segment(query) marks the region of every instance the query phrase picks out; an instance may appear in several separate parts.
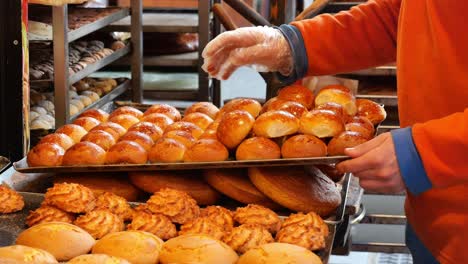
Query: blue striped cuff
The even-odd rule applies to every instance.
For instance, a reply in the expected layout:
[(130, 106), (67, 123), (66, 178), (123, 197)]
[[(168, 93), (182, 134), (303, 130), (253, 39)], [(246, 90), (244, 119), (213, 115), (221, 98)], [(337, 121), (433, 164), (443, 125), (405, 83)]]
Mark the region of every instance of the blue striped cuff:
[(429, 179), (424, 168), (422, 161), (413, 140), (411, 127), (408, 128), (393, 130), (391, 132), (394, 144), (401, 175), (409, 191), (414, 195), (418, 195), (432, 188), (432, 184)]

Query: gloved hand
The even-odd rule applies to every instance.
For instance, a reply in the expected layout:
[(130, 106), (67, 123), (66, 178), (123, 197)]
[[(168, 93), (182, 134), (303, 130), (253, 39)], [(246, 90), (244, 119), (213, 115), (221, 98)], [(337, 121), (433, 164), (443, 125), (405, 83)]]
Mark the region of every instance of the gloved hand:
[(223, 33), (218, 36), (207, 45), (203, 52), (204, 63), (202, 67), (210, 76), (219, 79), (226, 80), (235, 70), (241, 66), (250, 66), (261, 72), (278, 72), (287, 77), (291, 72), (293, 68), (293, 59), (289, 44), (283, 35), (279, 30), (269, 27), (246, 27)]

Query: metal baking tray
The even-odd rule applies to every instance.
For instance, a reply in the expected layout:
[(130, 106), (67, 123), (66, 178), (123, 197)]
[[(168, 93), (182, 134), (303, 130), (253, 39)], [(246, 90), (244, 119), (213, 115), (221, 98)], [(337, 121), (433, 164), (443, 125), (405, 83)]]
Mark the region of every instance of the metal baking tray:
[(24, 173), (61, 173), (84, 172), (117, 172), (140, 171), (169, 170), (181, 170), (204, 169), (227, 168), (263, 167), (280, 166), (298, 166), (305, 165), (328, 164), (335, 164), (350, 158), (346, 156), (333, 156), (331, 157), (301, 158), (287, 159), (248, 160), (244, 161), (231, 160), (219, 162), (197, 162), (165, 163), (131, 164), (99, 165), (67, 166), (45, 167), (29, 167), (26, 158), (14, 163), (14, 167), (16, 171)]
[[(42, 202), (44, 198), (44, 194), (23, 192), (20, 192), (24, 199), (25, 203), (25, 207), (20, 211), (15, 213), (7, 214), (0, 214), (0, 247), (12, 245), (14, 244), (18, 235), (24, 230), (28, 228), (26, 224), (26, 218), (30, 211), (38, 208)], [(329, 235), (326, 239), (326, 244), (325, 249), (315, 252), (321, 259), (324, 264), (328, 263), (329, 258), (331, 254), (336, 230), (335, 224), (328, 224), (329, 230)], [(129, 203), (134, 207), (140, 203)]]

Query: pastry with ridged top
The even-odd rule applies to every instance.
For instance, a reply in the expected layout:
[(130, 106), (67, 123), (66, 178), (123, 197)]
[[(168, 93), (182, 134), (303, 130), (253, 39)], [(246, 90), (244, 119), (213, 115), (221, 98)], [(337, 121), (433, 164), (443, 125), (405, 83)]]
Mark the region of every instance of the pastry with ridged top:
[(64, 211), (52, 206), (44, 205), (35, 210), (30, 212), (26, 219), (27, 225), (31, 227), (37, 224), (49, 222), (60, 222), (71, 223), (75, 220), (75, 216), (72, 214)]
[(147, 202), (148, 208), (151, 212), (155, 213), (159, 213), (167, 216), (173, 222), (180, 224), (184, 224), (198, 217), (200, 210), (195, 200), (186, 193), (174, 189), (164, 188), (154, 194), (150, 198)]
[(268, 231), (272, 233), (276, 233), (280, 229), (281, 225), (281, 221), (279, 217), (276, 213), (269, 209), (265, 207), (258, 205), (254, 204), (250, 204), (245, 207), (237, 208), (234, 214), (234, 220), (241, 224), (256, 224), (265, 227)]
[(154, 214), (143, 209), (144, 210), (139, 210), (134, 213), (132, 221), (127, 227), (128, 230), (134, 230), (143, 231), (151, 233), (164, 240), (167, 240), (177, 236), (177, 231), (175, 226), (168, 217), (161, 214)]
[(219, 206), (209, 206), (200, 210), (200, 217), (211, 219), (213, 221), (218, 225), (222, 227), (224, 231), (230, 231), (234, 227), (233, 212), (223, 207)]
[(225, 236), (224, 242), (232, 248), (238, 253), (242, 254), (249, 250), (260, 246), (265, 244), (275, 242), (272, 236), (266, 228), (260, 225), (254, 224), (244, 224), (234, 228), (231, 233)]
[(124, 221), (131, 220), (132, 216), (132, 210), (126, 199), (122, 197), (112, 193), (108, 192), (105, 192), (96, 198), (96, 208), (99, 209), (106, 209), (110, 211), (118, 216), (124, 220)]
[(223, 230), (223, 227), (218, 225), (217, 223), (212, 220), (208, 218), (205, 218), (201, 217), (203, 218), (198, 218), (185, 224), (181, 226), (181, 228), (179, 232), (179, 235), (195, 234), (202, 235), (206, 235), (213, 238), (220, 240), (224, 237), (225, 234)]
[(54, 206), (64, 211), (72, 213), (85, 213), (91, 211), (95, 206), (95, 197), (92, 190), (82, 185), (73, 183), (57, 183), (51, 188), (47, 189), (44, 200), (44, 205), (49, 205)]
[(74, 223), (77, 226), (88, 232), (92, 236), (96, 239), (99, 239), (110, 233), (122, 231), (125, 229), (124, 223), (122, 219), (118, 216), (114, 214), (110, 211), (105, 209), (98, 209), (90, 212), (77, 218)]
[(23, 209), (24, 205), (24, 200), (22, 196), (15, 191), (5, 186), (0, 185), (0, 213), (10, 213), (19, 211)]

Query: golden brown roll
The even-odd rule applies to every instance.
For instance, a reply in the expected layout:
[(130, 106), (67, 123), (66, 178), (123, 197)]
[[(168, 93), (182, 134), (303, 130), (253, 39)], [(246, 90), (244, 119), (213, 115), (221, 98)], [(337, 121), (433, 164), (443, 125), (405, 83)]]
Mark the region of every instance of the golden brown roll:
[(345, 113), (343, 107), (339, 104), (333, 102), (329, 102), (327, 103), (326, 103), (316, 107), (317, 110), (328, 110), (332, 111), (336, 114), (342, 118), (343, 122), (346, 123), (353, 117)]
[(283, 100), (276, 97), (272, 97), (264, 103), (261, 110), (259, 114), (261, 115), (262, 114), (270, 110), (270, 107), (277, 107), (277, 105), (279, 105), (285, 102), (288, 102), (285, 100)]
[(67, 124), (57, 129), (55, 133), (60, 133), (68, 135), (72, 140), (76, 143), (80, 142), (81, 138), (85, 135), (86, 135), (87, 131), (82, 127), (78, 125), (72, 124)]
[(96, 209), (78, 217), (74, 222), (75, 225), (81, 228), (86, 231), (96, 239), (99, 239), (110, 233), (118, 232), (123, 231), (125, 227), (123, 220), (118, 216), (114, 214), (110, 211), (105, 209)]
[(331, 139), (328, 145), (328, 153), (330, 156), (334, 156), (345, 155), (344, 150), (347, 148), (351, 148), (359, 145), (364, 143), (369, 140), (366, 136), (358, 132), (352, 131), (345, 131)]
[(233, 149), (239, 145), (247, 136), (250, 132), (254, 124), (255, 120), (249, 112), (241, 110), (236, 110), (225, 113), (221, 118), (217, 130), (217, 137), (221, 143), (230, 149)]
[(73, 123), (82, 127), (87, 131), (89, 131), (93, 128), (101, 123), (101, 122), (94, 118), (90, 117), (79, 117), (81, 118), (77, 118)]
[(160, 252), (164, 242), (156, 236), (147, 232), (130, 230), (132, 231), (113, 232), (105, 236), (96, 243), (92, 249), (92, 254), (106, 254), (108, 255), (122, 258), (133, 264), (151, 264), (158, 263)]
[(67, 166), (92, 165), (103, 165), (106, 160), (106, 151), (102, 148), (96, 144), (87, 141), (83, 141), (76, 144), (66, 151), (63, 157), (62, 165)]
[(15, 191), (5, 186), (1, 185), (0, 186), (0, 213), (10, 213), (19, 211), (23, 209), (24, 205), (24, 200), (22, 196)]
[(33, 211), (30, 211), (26, 219), (26, 224), (30, 227), (37, 224), (51, 222), (59, 222), (72, 223), (75, 219), (75, 215), (71, 214), (52, 206), (44, 205)]
[(115, 173), (85, 173), (87, 174), (80, 173), (75, 174), (66, 174), (58, 175), (53, 178), (54, 183), (64, 183), (64, 182), (80, 184), (92, 190), (95, 196), (97, 197), (101, 195), (105, 192), (110, 192), (125, 198), (126, 200), (131, 201), (136, 201), (138, 197), (143, 193), (141, 191), (130, 183), (126, 175)]
[(130, 131), (132, 132), (128, 132), (118, 140), (121, 141), (129, 141), (134, 142), (138, 144), (143, 147), (146, 151), (149, 151), (154, 144), (154, 143), (150, 136), (147, 135), (143, 133), (135, 131)]
[(314, 96), (313, 92), (304, 86), (294, 84), (296, 85), (292, 85), (282, 88), (278, 93), (278, 98), (283, 100), (290, 101), (294, 101), (299, 103), (308, 109), (312, 109), (314, 105)]
[(302, 166), (297, 167), (275, 167), (249, 168), (249, 176), (253, 184), (268, 197), (287, 208), (295, 211), (304, 212), (308, 212), (313, 211), (322, 216), (326, 216), (334, 212), (341, 202), (341, 196), (339, 191), (334, 182), (324, 175), (318, 170), (307, 173)]
[(26, 246), (18, 245), (14, 245), (10, 246), (0, 247), (0, 259), (1, 263), (6, 264), (24, 264), (28, 263), (35, 264), (49, 264), (58, 263), (54, 256), (48, 252), (44, 250), (36, 248)]
[(82, 229), (74, 225), (61, 222), (51, 222), (49, 223), (42, 223), (31, 227), (21, 232), (17, 238), (16, 243), (17, 244), (41, 249), (46, 251), (53, 255), (58, 261), (67, 261), (77, 256), (85, 254), (89, 252), (95, 243), (95, 241), (92, 236)]
[(196, 139), (197, 139), (203, 134), (203, 130), (197, 126), (195, 124), (183, 121), (179, 121), (170, 125), (164, 130), (164, 134), (165, 134), (171, 131), (184, 131), (189, 133)]
[(238, 207), (234, 213), (234, 220), (241, 224), (250, 224), (259, 225), (265, 227), (268, 231), (272, 233), (276, 233), (279, 229), (281, 225), (281, 221), (278, 215), (270, 209), (259, 205), (254, 204), (250, 204), (245, 207)]
[(218, 117), (222, 117), (225, 113), (228, 113), (233, 111), (240, 110), (246, 111), (251, 114), (253, 118), (256, 118), (259, 114), (262, 108), (261, 104), (257, 101), (252, 99), (244, 98), (238, 98), (230, 101), (223, 106), (220, 110), (218, 114)]
[(268, 109), (268, 111), (272, 111), (279, 110), (285, 111), (294, 115), (295, 117), (300, 118), (306, 113), (308, 112), (307, 108), (305, 107), (301, 104), (297, 102), (291, 101), (280, 101), (280, 103), (272, 103)]
[(321, 234), (319, 230), (315, 229), (312, 227), (305, 225), (291, 225), (283, 228), (277, 233), (276, 240), (279, 242), (291, 244), (299, 246), (313, 251), (318, 250), (325, 248), (325, 239), (326, 237)]
[(53, 187), (47, 189), (47, 192), (45, 193), (43, 205), (47, 205), (54, 206), (66, 212), (73, 213), (85, 213), (90, 211), (94, 209), (95, 205), (96, 199), (92, 190), (84, 186), (78, 184), (72, 183), (58, 183), (53, 185)]
[(116, 264), (131, 264), (127, 260), (113, 256), (111, 256), (104, 254), (85, 254), (87, 255), (82, 255), (74, 258), (67, 262), (67, 264), (99, 264), (103, 263)]
[(203, 174), (205, 181), (218, 191), (235, 200), (245, 204), (258, 204), (274, 210), (281, 208), (281, 207), (266, 196), (255, 187), (248, 178), (247, 171), (243, 169), (212, 169), (208, 170), (204, 170)]
[(65, 134), (57, 133), (52, 133), (54, 134), (49, 134), (44, 137), (40, 140), (38, 144), (47, 143), (57, 144), (65, 150), (69, 149), (75, 143), (70, 137)]
[(119, 115), (131, 115), (139, 119), (141, 119), (143, 116), (143, 112), (133, 107), (127, 106), (123, 106), (116, 109), (110, 114), (109, 118), (112, 118)]
[(150, 162), (155, 163), (162, 162), (167, 163), (182, 162), (186, 151), (185, 145), (173, 139), (169, 138), (162, 138), (156, 142), (153, 146), (148, 153), (148, 158)]
[(367, 118), (363, 116), (355, 116), (351, 119), (350, 119), (348, 123), (355, 123), (360, 125), (364, 128), (372, 132), (372, 136), (375, 132), (375, 128), (371, 121)]
[(316, 164), (318, 165), (314, 165), (314, 167), (321, 171), (324, 174), (333, 181), (335, 182), (339, 182), (342, 178), (344, 175), (345, 174), (340, 172), (336, 169), (335, 165), (327, 164)]
[(105, 122), (107, 123), (102, 123), (94, 128), (89, 132), (98, 130), (100, 131), (104, 131), (112, 135), (116, 141), (122, 136), (126, 133), (126, 129), (120, 125), (116, 123), (110, 122)]
[(371, 121), (373, 125), (377, 125), (384, 121), (387, 115), (385, 110), (384, 107), (378, 104), (377, 103), (367, 99), (358, 99), (356, 100), (357, 110), (357, 114), (358, 116), (362, 116), (367, 118)]
[(165, 188), (153, 194), (147, 202), (148, 208), (152, 213), (157, 213), (165, 215), (173, 222), (177, 223), (182, 224), (186, 223), (198, 217), (200, 210), (195, 200), (186, 193), (181, 191)]
[(28, 152), (27, 156), (27, 160), (28, 166), (32, 167), (43, 166), (59, 166), (62, 164), (62, 160), (65, 153), (65, 150), (57, 144), (49, 143), (43, 143), (36, 145), (33, 149)]
[(148, 115), (156, 113), (163, 114), (170, 118), (171, 119), (175, 122), (179, 121), (181, 120), (181, 116), (179, 111), (174, 107), (167, 104), (156, 104), (147, 109), (144, 113), (144, 116), (148, 116)]
[(179, 235), (190, 235), (188, 234), (205, 235), (211, 237), (215, 239), (220, 240), (224, 237), (225, 234), (223, 228), (215, 223), (214, 221), (208, 218), (197, 218), (184, 224), (180, 227)]
[(299, 128), (299, 119), (293, 115), (287, 112), (283, 111), (269, 111), (259, 116), (256, 120), (253, 127), (253, 131), (256, 136), (260, 136), (270, 138), (276, 138), (284, 136), (293, 134), (297, 132)]
[(270, 263), (283, 263), (306, 264), (322, 264), (321, 259), (317, 255), (310, 251), (302, 247), (290, 244), (284, 243), (268, 243), (270, 244), (265, 244), (257, 248), (252, 249), (248, 251), (239, 258), (238, 264), (247, 264)]
[(106, 151), (112, 146), (116, 143), (116, 141), (113, 136), (109, 133), (103, 130), (94, 130), (89, 132), (80, 140), (83, 142), (90, 142), (95, 144), (99, 146), (104, 150)]
[(329, 85), (321, 88), (320, 91), (324, 90), (341, 90), (343, 92), (352, 94), (352, 90), (347, 87), (339, 84), (332, 84), (334, 85)]
[(206, 130), (208, 127), (213, 121), (213, 119), (207, 115), (202, 113), (196, 112), (194, 113), (186, 114), (182, 120), (183, 121), (187, 122), (192, 123), (199, 127), (203, 130)]
[(208, 115), (211, 119), (215, 119), (219, 111), (218, 107), (216, 107), (213, 103), (209, 102), (197, 102), (192, 105), (186, 109), (184, 114), (186, 116), (193, 113), (202, 113)]
[(96, 209), (105, 209), (118, 216), (125, 221), (131, 220), (132, 215), (133, 211), (130, 206), (127, 202), (126, 199), (113, 193), (109, 192), (105, 192), (97, 197), (96, 202)]
[(160, 113), (155, 113), (153, 114), (146, 115), (142, 118), (142, 122), (148, 122), (153, 124), (160, 128), (164, 131), (166, 128), (174, 122), (172, 119), (165, 115)]
[(128, 132), (132, 132), (134, 131), (143, 133), (147, 135), (155, 142), (161, 138), (163, 134), (163, 130), (159, 127), (149, 122), (141, 122), (134, 125), (128, 129)]
[(353, 123), (347, 123), (345, 126), (345, 130), (347, 131), (351, 131), (356, 132), (361, 134), (368, 140), (372, 139), (374, 136), (375, 132), (374, 128), (373, 130), (369, 130), (359, 123), (351, 122)]
[(173, 139), (183, 144), (186, 148), (190, 148), (196, 141), (196, 140), (192, 135), (192, 134), (186, 131), (178, 130), (172, 130), (174, 131), (170, 131), (164, 134), (164, 138), (168, 138)]
[(120, 141), (111, 147), (107, 153), (106, 160), (106, 164), (146, 164), (148, 160), (148, 154), (146, 150), (141, 146), (137, 143), (130, 141)]
[(186, 193), (196, 200), (199, 205), (208, 205), (216, 203), (220, 196), (220, 194), (201, 179), (200, 179), (198, 171), (154, 171), (152, 172), (133, 172), (129, 174), (130, 180), (137, 187), (149, 193), (154, 193), (162, 189), (168, 188), (182, 191)]
[(219, 140), (217, 136), (217, 130), (215, 129), (207, 129), (207, 131), (206, 129), (202, 135), (201, 135), (199, 139), (209, 139), (216, 140), (220, 141)]
[(224, 145), (220, 142), (216, 140), (206, 139), (199, 140), (186, 151), (183, 158), (185, 162), (206, 162), (223, 161), (227, 160), (229, 155), (228, 151)]
[(119, 115), (112, 117), (109, 118), (109, 121), (120, 125), (127, 130), (128, 129), (132, 126), (140, 122), (140, 120), (136, 117), (132, 115), (126, 114), (121, 114), (123, 115)]
[(100, 121), (101, 122), (105, 122), (108, 120), (109, 116), (105, 111), (98, 109), (91, 109), (87, 110), (78, 116), (79, 118), (84, 117), (91, 117), (96, 119)]
[(243, 224), (237, 227), (236, 227), (228, 234), (224, 237), (223, 241), (233, 249), (240, 254), (244, 253), (251, 249), (256, 248), (262, 245), (274, 242), (274, 240), (271, 234), (268, 229), (261, 225), (253, 224)]
[(219, 206), (211, 205), (201, 209), (200, 212), (200, 217), (203, 218), (207, 218), (211, 220), (216, 224), (222, 228), (225, 232), (229, 232), (234, 228), (233, 212), (223, 207)]
[(343, 107), (344, 111), (347, 115), (353, 116), (357, 113), (357, 109), (355, 97), (351, 93), (345, 92), (339, 89), (323, 89), (318, 92), (315, 101), (315, 105), (318, 106), (331, 102), (339, 104)]
[(193, 263), (195, 259), (197, 263), (210, 264), (233, 264), (237, 262), (238, 256), (229, 246), (222, 242), (204, 235), (183, 235), (169, 240), (164, 245), (160, 255), (160, 264), (187, 263)]
[(281, 151), (279, 146), (273, 141), (267, 138), (263, 137), (255, 137), (244, 140), (238, 147), (236, 151), (236, 160), (250, 160), (271, 159), (279, 159), (281, 156)]
[(332, 137), (339, 134), (345, 130), (344, 124), (342, 118), (341, 118), (333, 112), (329, 110), (312, 110), (304, 115), (300, 120), (300, 127), (299, 131), (304, 134), (313, 135), (320, 138)]
[(285, 141), (282, 145), (281, 150), (281, 154), (283, 158), (299, 158), (320, 157), (327, 156), (327, 145), (321, 140), (315, 136), (311, 135), (295, 135)]
[(142, 211), (137, 211), (133, 214), (133, 218), (131, 223), (127, 225), (127, 230), (135, 230), (147, 232), (151, 233), (164, 240), (167, 240), (177, 236), (177, 230), (174, 224), (170, 220), (167, 216), (160, 214), (154, 214), (150, 212)]

